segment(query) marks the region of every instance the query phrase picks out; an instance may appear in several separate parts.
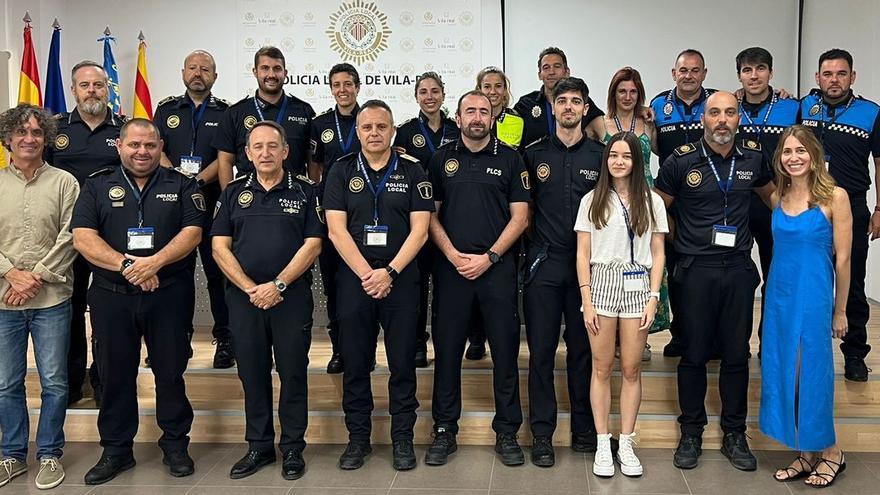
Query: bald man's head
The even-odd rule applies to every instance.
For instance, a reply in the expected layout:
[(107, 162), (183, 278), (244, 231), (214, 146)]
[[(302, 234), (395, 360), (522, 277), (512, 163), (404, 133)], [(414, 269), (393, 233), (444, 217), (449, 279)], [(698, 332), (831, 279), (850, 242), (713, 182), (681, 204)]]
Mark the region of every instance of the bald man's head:
[(734, 139), (739, 123), (738, 101), (734, 95), (728, 92), (722, 91), (718, 91), (713, 94), (706, 100), (704, 113), (701, 119), (704, 126), (704, 137), (708, 142), (720, 145), (727, 145)]
[(189, 54), (185, 59), (182, 71), (182, 79), (188, 91), (200, 95), (205, 95), (210, 92), (217, 77), (215, 60), (211, 54), (202, 50), (196, 50)]

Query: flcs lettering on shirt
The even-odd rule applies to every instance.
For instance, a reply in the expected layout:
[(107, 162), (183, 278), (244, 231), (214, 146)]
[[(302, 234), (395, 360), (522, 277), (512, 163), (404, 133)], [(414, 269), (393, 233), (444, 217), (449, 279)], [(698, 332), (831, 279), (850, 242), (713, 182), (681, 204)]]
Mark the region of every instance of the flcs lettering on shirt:
[(501, 169), (498, 169), (490, 167), (486, 169), (486, 173), (490, 175), (498, 176), (498, 177), (502, 176), (502, 172)]

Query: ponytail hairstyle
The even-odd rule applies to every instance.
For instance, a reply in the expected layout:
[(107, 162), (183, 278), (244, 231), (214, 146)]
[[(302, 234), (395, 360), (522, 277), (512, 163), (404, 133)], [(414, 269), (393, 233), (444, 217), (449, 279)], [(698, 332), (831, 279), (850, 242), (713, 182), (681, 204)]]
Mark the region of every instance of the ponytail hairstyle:
[(608, 218), (614, 206), (612, 202), (618, 201), (613, 192), (613, 182), (609, 168), (609, 158), (612, 147), (617, 141), (623, 141), (628, 145), (632, 163), (632, 170), (629, 177), (630, 203), (628, 211), (632, 228), (637, 236), (641, 236), (651, 231), (656, 224), (651, 192), (644, 174), (644, 160), (639, 139), (634, 133), (624, 131), (613, 135), (605, 147), (598, 180), (593, 192), (592, 202), (589, 211), (589, 218), (597, 229), (603, 229), (608, 223)]

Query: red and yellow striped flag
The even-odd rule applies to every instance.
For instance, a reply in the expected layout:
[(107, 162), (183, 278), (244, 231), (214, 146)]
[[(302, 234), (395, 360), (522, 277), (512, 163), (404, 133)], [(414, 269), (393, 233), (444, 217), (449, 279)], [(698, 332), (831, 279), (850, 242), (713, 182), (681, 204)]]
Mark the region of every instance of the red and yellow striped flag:
[(24, 29), (24, 48), (22, 54), (22, 60), (20, 76), (18, 99), (18, 103), (28, 103), (37, 106), (42, 106), (42, 94), (40, 88), (39, 74), (31, 32), (32, 29), (27, 19)]
[(135, 86), (133, 118), (144, 118), (152, 120), (153, 116), (153, 112), (148, 79), (146, 60), (146, 45), (142, 32), (139, 37), (140, 41), (138, 50), (137, 69)]

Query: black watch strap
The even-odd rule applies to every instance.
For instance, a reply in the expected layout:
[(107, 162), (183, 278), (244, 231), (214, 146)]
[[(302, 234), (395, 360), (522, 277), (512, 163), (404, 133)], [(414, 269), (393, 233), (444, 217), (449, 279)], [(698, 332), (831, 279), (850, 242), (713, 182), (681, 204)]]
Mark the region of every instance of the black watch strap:
[(126, 270), (129, 267), (134, 264), (134, 261), (128, 258), (125, 258), (122, 262), (119, 271), (120, 274)]
[(488, 250), (486, 253), (488, 256), (492, 264), (496, 264), (500, 262), (502, 258), (498, 254), (491, 250)]
[(398, 277), (399, 273), (399, 272), (389, 265), (385, 267), (385, 268), (392, 280), (394, 280)]

